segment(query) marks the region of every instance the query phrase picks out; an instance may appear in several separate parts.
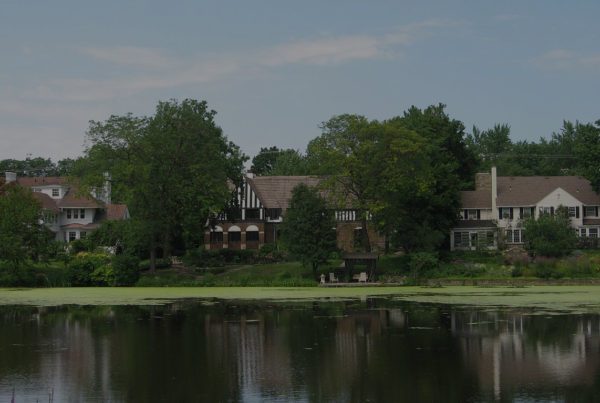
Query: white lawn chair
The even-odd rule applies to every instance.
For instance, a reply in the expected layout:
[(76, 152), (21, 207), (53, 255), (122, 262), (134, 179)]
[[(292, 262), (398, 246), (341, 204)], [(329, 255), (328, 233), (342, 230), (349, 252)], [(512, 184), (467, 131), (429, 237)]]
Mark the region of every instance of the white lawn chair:
[(338, 282), (338, 278), (335, 275), (335, 273), (331, 272), (329, 274), (329, 282)]
[(367, 273), (365, 272), (361, 272), (359, 276), (359, 277), (358, 281), (361, 282), (367, 282), (368, 276), (367, 278)]

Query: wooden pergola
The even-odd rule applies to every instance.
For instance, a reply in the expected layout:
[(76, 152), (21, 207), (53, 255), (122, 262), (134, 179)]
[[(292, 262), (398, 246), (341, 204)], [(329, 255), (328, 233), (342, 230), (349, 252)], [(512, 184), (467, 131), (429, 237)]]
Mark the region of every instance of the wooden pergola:
[(342, 255), (342, 259), (344, 260), (344, 264), (343, 273), (341, 273), (344, 277), (344, 281), (348, 282), (352, 281), (354, 268), (357, 265), (364, 265), (367, 267), (367, 271), (368, 281), (373, 281), (375, 274), (377, 261), (380, 255), (376, 253), (351, 253), (347, 252)]

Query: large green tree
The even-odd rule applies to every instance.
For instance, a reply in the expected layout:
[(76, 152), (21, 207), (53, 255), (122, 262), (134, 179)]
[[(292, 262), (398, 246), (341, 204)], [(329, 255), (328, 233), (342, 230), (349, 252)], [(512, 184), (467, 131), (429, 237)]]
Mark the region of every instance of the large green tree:
[(50, 232), (43, 224), (41, 220), (42, 216), (41, 203), (34, 198), (30, 191), (12, 183), (4, 184), (3, 178), (0, 182), (0, 259), (8, 262), (9, 267), (16, 272), (26, 259), (36, 259), (45, 249), (51, 238)]
[(538, 218), (532, 217), (525, 221), (523, 225), (524, 231), (525, 247), (529, 254), (534, 257), (538, 256), (555, 257), (559, 257), (569, 254), (575, 246), (577, 241), (577, 237), (574, 230), (571, 226), (568, 210), (564, 207), (559, 207), (554, 214), (543, 213)]
[(281, 232), (281, 239), (286, 248), (305, 265), (312, 266), (313, 275), (316, 280), (318, 266), (327, 263), (329, 257), (336, 247), (335, 223), (332, 210), (328, 208), (326, 200), (320, 196), (317, 190), (309, 187), (305, 184), (300, 184), (293, 189), (288, 209), (285, 213), (283, 221), (280, 226)]
[(221, 210), (231, 198), (232, 192), (229, 182), (239, 182), (245, 158), (236, 145), (228, 141), (214, 121), (216, 112), (208, 109), (206, 102), (187, 99), (180, 103), (174, 100), (158, 104), (155, 115), (151, 117), (135, 117), (130, 114), (122, 116), (112, 116), (105, 122), (91, 121), (87, 136), (89, 147), (78, 168), (89, 185), (100, 185), (103, 179), (102, 173), (109, 170), (117, 201), (127, 203), (132, 214), (141, 222), (151, 259), (151, 269), (153, 272), (158, 248), (162, 248), (164, 256), (169, 256), (175, 238), (183, 241), (185, 247), (197, 246), (202, 239), (204, 226), (211, 214)]

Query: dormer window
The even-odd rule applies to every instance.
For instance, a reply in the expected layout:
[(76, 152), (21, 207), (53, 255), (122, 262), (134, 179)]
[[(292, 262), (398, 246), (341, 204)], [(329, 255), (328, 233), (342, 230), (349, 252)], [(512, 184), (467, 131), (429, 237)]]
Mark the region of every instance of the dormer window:
[(52, 197), (59, 197), (60, 195), (60, 189), (58, 188), (52, 188)]

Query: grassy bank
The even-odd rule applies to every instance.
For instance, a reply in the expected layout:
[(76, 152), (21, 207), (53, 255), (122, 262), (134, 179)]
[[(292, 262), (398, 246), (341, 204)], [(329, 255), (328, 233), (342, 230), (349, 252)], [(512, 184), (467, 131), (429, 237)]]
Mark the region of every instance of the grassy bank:
[(521, 288), (500, 287), (492, 288), (462, 286), (437, 288), (409, 287), (320, 288), (294, 287), (279, 288), (275, 287), (188, 287), (174, 288), (170, 287), (100, 288), (50, 288), (28, 289), (0, 289), (0, 305), (24, 305), (51, 306), (68, 304), (83, 305), (147, 305), (162, 304), (182, 299), (233, 299), (248, 300), (259, 299), (276, 301), (314, 300), (365, 299), (369, 297), (386, 296), (399, 300), (419, 302), (477, 306), (482, 307), (534, 308), (539, 312), (545, 313), (554, 312), (598, 312), (600, 308), (600, 286), (541, 286)]

